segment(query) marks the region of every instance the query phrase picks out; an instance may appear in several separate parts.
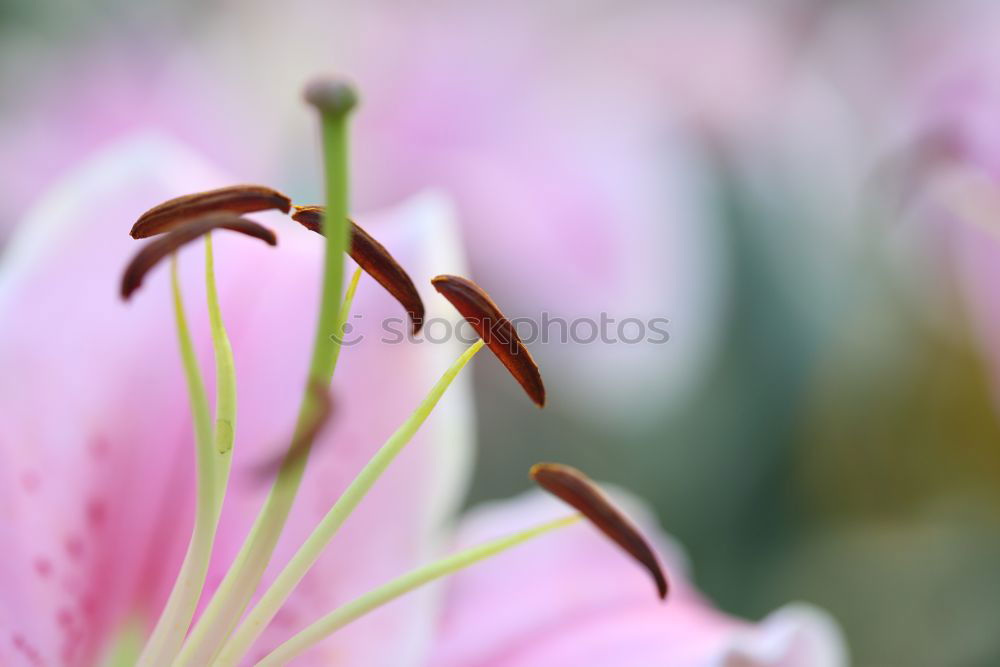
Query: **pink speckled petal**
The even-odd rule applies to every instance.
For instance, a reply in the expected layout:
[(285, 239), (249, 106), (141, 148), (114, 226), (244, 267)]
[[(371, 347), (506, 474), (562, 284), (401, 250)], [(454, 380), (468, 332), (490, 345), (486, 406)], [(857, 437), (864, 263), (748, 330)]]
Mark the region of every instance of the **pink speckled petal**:
[(95, 157), (58, 185), (27, 215), (7, 250), (0, 276), (0, 367), (0, 464), (2, 508), (0, 535), (6, 553), (0, 569), (0, 664), (89, 664), (126, 616), (150, 606), (182, 553), (192, 505), (188, 495), (191, 459), (186, 399), (172, 331), (172, 318), (162, 275), (132, 304), (125, 306), (114, 291), (124, 262), (139, 246), (127, 236), (129, 221), (146, 206), (173, 193), (220, 183), (220, 176), (173, 146), (147, 135)]
[[(127, 617), (139, 613), (148, 623), (165, 599), (189, 537), (193, 501), (193, 458), (187, 400), (177, 356), (166, 267), (155, 270), (130, 304), (121, 303), (116, 293), (121, 267), (139, 246), (126, 233), (137, 214), (168, 197), (234, 182), (167, 140), (144, 135), (126, 140), (89, 161), (34, 208), (8, 249), (0, 276), (0, 412), (0, 538), (6, 549), (0, 572), (0, 664), (92, 664)], [(278, 214), (254, 216), (278, 232), (279, 248), (257, 248), (234, 235), (217, 235), (217, 267), (223, 309), (235, 351), (239, 384), (239, 414), (232, 486), (209, 585), (216, 583), (240, 543), (267, 489), (256, 464), (271, 459), (287, 439), (302, 385), (314, 326), (320, 254), (318, 240)], [(460, 382), (393, 470), (362, 507), (260, 644), (271, 644), (345, 598), (425, 559), (433, 548), (439, 520), (453, 509), (467, 460), (469, 414), (464, 384)], [(407, 414), (457, 351), (449, 346), (379, 344), (376, 337), (344, 350), (334, 387), (338, 417), (322, 438), (277, 557), (285, 559), (370, 454)], [(366, 224), (418, 279), (440, 269), (461, 271), (447, 203), (433, 195), (425, 195)], [(398, 665), (396, 650), (420, 657), (433, 598), (425, 595), (375, 615), (302, 661), (311, 665), (348, 652), (356, 665)], [(204, 306), (201, 251), (194, 247), (182, 251), (181, 263), (190, 323), (210, 379), (211, 360)], [(376, 330), (383, 316), (403, 316), (394, 302), (370, 281), (362, 283), (356, 303), (362, 329)], [(390, 632), (399, 644), (375, 641)]]

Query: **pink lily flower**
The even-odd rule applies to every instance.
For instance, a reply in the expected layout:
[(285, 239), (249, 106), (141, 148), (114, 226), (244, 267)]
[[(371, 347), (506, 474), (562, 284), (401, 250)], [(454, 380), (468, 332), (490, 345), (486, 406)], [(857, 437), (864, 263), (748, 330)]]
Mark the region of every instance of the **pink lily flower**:
[[(107, 150), (54, 188), (26, 218), (8, 252), (0, 279), (5, 326), (0, 344), (2, 411), (0, 438), (4, 480), (0, 533), (7, 548), (0, 574), (0, 664), (92, 665), (133, 618), (144, 634), (162, 607), (190, 535), (194, 493), (190, 420), (169, 305), (166, 270), (149, 276), (141, 295), (126, 305), (116, 296), (123, 263), (136, 249), (127, 225), (151, 203), (192, 190), (231, 182), (190, 153), (161, 138), (140, 136)], [(280, 455), (292, 426), (308, 353), (321, 244), (287, 219), (281, 228), (280, 252), (223, 235), (217, 240), (220, 294), (236, 357), (240, 413), (233, 478), (208, 579), (209, 593), (228, 567), (270, 485), (257, 468)], [(265, 646), (348, 598), (434, 554), (442, 521), (454, 512), (464, 484), (472, 439), (468, 388), (460, 385), (344, 528), (340, 547), (327, 552), (260, 642)], [(334, 388), (339, 414), (317, 447), (299, 501), (277, 551), (276, 563), (284, 563), (385, 436), (405, 417), (447, 363), (455, 345), (359, 345), (347, 349)], [(425, 195), (370, 221), (372, 227), (416, 275), (463, 268), (449, 207), (434, 195)], [(311, 656), (317, 662), (347, 653), (356, 664), (404, 664), (425, 645), (433, 616), (433, 598), (419, 597), (352, 627)], [(400, 314), (397, 305), (372, 284), (361, 283), (357, 300), (369, 323)], [(181, 256), (185, 293), (190, 301), (199, 293), (199, 257)], [(187, 308), (198, 341), (206, 341), (207, 324), (194, 303)]]
[[(189, 415), (167, 299), (167, 274), (161, 269), (148, 277), (141, 297), (124, 306), (116, 297), (122, 262), (136, 247), (125, 234), (127, 223), (154, 201), (232, 182), (190, 152), (162, 138), (139, 136), (100, 154), (50, 191), (20, 225), (0, 272), (0, 309), (7, 325), (0, 334), (2, 496), (0, 534), (8, 550), (0, 571), (0, 665), (133, 664), (125, 637), (144, 638), (163, 605), (189, 536), (194, 486)], [(790, 667), (838, 667), (845, 663), (839, 635), (820, 612), (785, 610), (757, 626), (716, 613), (684, 582), (676, 555), (667, 559), (675, 595), (661, 607), (641, 577), (589, 527), (576, 525), (366, 616), (304, 654), (295, 665), (604, 665), (613, 654), (622, 665), (754, 665)], [(259, 467), (280, 455), (295, 416), (295, 401), (304, 371), (320, 252), (315, 236), (275, 217), (265, 219), (281, 232), (278, 250), (219, 235), (216, 255), (223, 312), (230, 327), (240, 387), (234, 470), (205, 590), (207, 599), (229, 566), (266, 491)], [(256, 642), (249, 658), (260, 658), (301, 627), (353, 597), (440, 553), (464, 483), (471, 443), (469, 396), (458, 385), (372, 491)], [(337, 414), (314, 451), (295, 509), (280, 539), (273, 564), (283, 564), (396, 424), (403, 419), (454, 352), (451, 345), (347, 345), (333, 387)], [(416, 276), (463, 269), (450, 209), (443, 197), (428, 194), (364, 222)], [(552, 515), (552, 506), (527, 498), (473, 513), (459, 530), (458, 545), (471, 543)], [(363, 332), (373, 341), (380, 316), (399, 316), (399, 306), (368, 280), (355, 302)], [(189, 301), (199, 292), (198, 268), (190, 252), (181, 253), (183, 292)], [(208, 327), (199, 307), (188, 307), (191, 326), (200, 344)], [(440, 297), (427, 293), (428, 315), (447, 312)], [(273, 566), (264, 577), (265, 588), (275, 575)]]

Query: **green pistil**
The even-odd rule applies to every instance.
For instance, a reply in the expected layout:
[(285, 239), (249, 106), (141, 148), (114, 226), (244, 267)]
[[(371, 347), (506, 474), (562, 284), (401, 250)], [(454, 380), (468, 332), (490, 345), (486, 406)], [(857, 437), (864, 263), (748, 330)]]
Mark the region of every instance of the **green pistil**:
[[(302, 432), (313, 422), (317, 403), (310, 386), (330, 384), (340, 343), (339, 326), (344, 257), (348, 244), (348, 120), (355, 101), (349, 87), (328, 85), (319, 105), (311, 96), (310, 100), (319, 107), (321, 114), (326, 182), (326, 247), (319, 315), (314, 340), (309, 379), (306, 383), (293, 442), (299, 440)], [(301, 454), (286, 458), (280, 469), (267, 499), (237, 557), (182, 650), (178, 664), (199, 667), (209, 664), (235, 627), (252, 597), (271, 558), (297, 493), (308, 458), (309, 444)], [(334, 99), (328, 95), (333, 90)]]
[(391, 436), (347, 488), (279, 575), (220, 653), (215, 665), (219, 667), (236, 665), (281, 607), (297, 585), (316, 561), (339, 529), (393, 461), (410, 441), (429, 416), (448, 388), (460, 372), (485, 344), (480, 339), (465, 351), (443, 375), (413, 413)]
[(346, 604), (323, 617), (285, 642), (257, 663), (255, 667), (276, 667), (287, 664), (302, 653), (340, 629), (376, 609), (426, 584), (459, 571), (551, 531), (576, 523), (581, 517), (577, 514), (542, 524), (536, 527), (476, 546), (410, 572)]
[(348, 126), (349, 110), (338, 109), (334, 112), (321, 109), (321, 116), (326, 182), (326, 212), (324, 224), (324, 235), (326, 248), (323, 278), (323, 297), (321, 301), (310, 371), (311, 379), (328, 384), (332, 377), (340, 345), (338, 322), (340, 313), (339, 302), (343, 284), (344, 259), (350, 243), (348, 220)]

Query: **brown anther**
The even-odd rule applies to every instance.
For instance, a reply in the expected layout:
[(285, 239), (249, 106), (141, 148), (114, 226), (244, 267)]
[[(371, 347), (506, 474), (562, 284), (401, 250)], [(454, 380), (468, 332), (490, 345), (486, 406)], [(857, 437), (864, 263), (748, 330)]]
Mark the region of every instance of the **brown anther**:
[(295, 206), (295, 211), (291, 214), (292, 219), (296, 221), (309, 230), (321, 235), (323, 234), (323, 217), (325, 209), (321, 206)]
[[(411, 320), (413, 334), (416, 335), (422, 327), (425, 311), (422, 300), (411, 278), (385, 247), (354, 222), (349, 219), (351, 244), (348, 253), (352, 259), (390, 293), (406, 310)], [(312, 206), (306, 207), (296, 206), (292, 218), (308, 229), (319, 234), (323, 234), (323, 207)]]
[(308, 395), (314, 403), (314, 408), (308, 417), (308, 421), (297, 432), (290, 445), (285, 452), (271, 460), (267, 461), (256, 466), (257, 472), (260, 477), (268, 478), (275, 474), (282, 466), (287, 465), (308, 453), (319, 434), (331, 420), (334, 411), (333, 402), (329, 388), (326, 384), (312, 379), (307, 386)]
[(272, 231), (255, 222), (230, 213), (217, 213), (183, 223), (164, 235), (144, 245), (129, 263), (123, 275), (121, 286), (121, 297), (126, 300), (140, 287), (146, 274), (162, 260), (184, 245), (201, 237), (216, 229), (226, 229), (242, 233), (259, 239), (273, 246), (277, 244), (276, 236)]
[(520, 384), (533, 402), (544, 408), (545, 398), (545, 388), (537, 365), (517, 334), (513, 325), (503, 314), (485, 291), (468, 279), (451, 275), (440, 275), (432, 279), (435, 289), (447, 299), (469, 323), (490, 349), (500, 360)]
[(266, 210), (276, 209), (286, 213), (290, 212), (291, 202), (288, 197), (273, 189), (257, 185), (236, 185), (182, 196), (167, 201), (152, 208), (141, 215), (132, 227), (130, 234), (135, 240), (167, 232), (179, 225), (196, 218), (215, 213), (241, 214)]
[(646, 539), (632, 521), (626, 517), (588, 477), (578, 470), (566, 465), (551, 463), (539, 463), (531, 468), (530, 476), (541, 487), (579, 511), (593, 524), (645, 568), (653, 578), (660, 598), (664, 600), (668, 592), (668, 582), (656, 555)]

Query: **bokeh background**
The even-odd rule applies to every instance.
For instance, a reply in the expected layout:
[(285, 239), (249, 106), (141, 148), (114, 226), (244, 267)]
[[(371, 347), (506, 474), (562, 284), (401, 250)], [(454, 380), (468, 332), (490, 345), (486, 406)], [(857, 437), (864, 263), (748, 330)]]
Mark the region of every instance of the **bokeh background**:
[(524, 472), (533, 461), (559, 458), (633, 490), (655, 506), (664, 525), (687, 548), (699, 586), (727, 611), (755, 618), (793, 598), (829, 608), (846, 630), (855, 664), (875, 667), (1000, 665), (1000, 440), (996, 387), (1000, 343), (1000, 2), (955, 0), (512, 1), (222, 2), (0, 0), (0, 239), (47, 188), (88, 157), (134, 135), (153, 132), (190, 145), (242, 181), (271, 183), (299, 200), (318, 199), (320, 184), (314, 120), (299, 99), (300, 85), (318, 71), (347, 73), (363, 90), (354, 148), (354, 209), (373, 210), (431, 186), (455, 198), (475, 276), (513, 316), (669, 318), (670, 341), (663, 345), (551, 342), (532, 346), (549, 384), (551, 405), (539, 414), (496, 367), (478, 364), (479, 459), (468, 502), (510, 495), (528, 486)]

